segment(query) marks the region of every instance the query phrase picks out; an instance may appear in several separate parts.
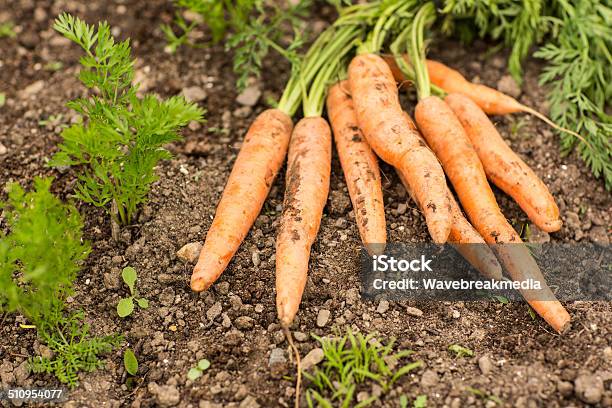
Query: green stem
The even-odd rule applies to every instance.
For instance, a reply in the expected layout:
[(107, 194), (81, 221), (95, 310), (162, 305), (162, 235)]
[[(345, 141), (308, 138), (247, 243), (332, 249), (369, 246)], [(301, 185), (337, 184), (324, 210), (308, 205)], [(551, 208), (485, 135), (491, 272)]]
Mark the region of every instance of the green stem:
[(319, 71), (312, 85), (308, 94), (304, 99), (303, 105), (304, 117), (322, 116), (327, 90), (331, 79), (337, 74), (340, 63), (346, 54), (347, 55), (354, 47), (357, 39), (353, 39), (350, 43), (345, 46), (337, 55), (334, 60), (329, 63)]
[(410, 58), (414, 72), (417, 92), (419, 101), (431, 95), (431, 87), (426, 62), (426, 57), (424, 41), (424, 30), (435, 20), (435, 7), (433, 3), (429, 2), (422, 6), (415, 15), (414, 21), (411, 27), (411, 35), (409, 43), (409, 52)]

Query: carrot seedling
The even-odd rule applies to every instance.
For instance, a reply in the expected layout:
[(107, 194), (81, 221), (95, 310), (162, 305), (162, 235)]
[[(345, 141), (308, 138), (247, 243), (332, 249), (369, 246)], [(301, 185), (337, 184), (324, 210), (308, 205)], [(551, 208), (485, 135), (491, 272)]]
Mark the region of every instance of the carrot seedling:
[(448, 347), (449, 351), (454, 353), (456, 358), (467, 357), (473, 357), (475, 353), (471, 350), (467, 348), (457, 344), (453, 344)]
[(63, 142), (49, 163), (50, 167), (79, 166), (78, 182), (75, 189), (76, 196), (85, 202), (100, 207), (104, 207), (116, 223), (123, 225), (131, 223), (140, 205), (146, 202), (152, 183), (158, 179), (155, 169), (160, 160), (169, 159), (172, 155), (163, 147), (168, 143), (180, 140), (179, 130), (191, 121), (201, 121), (205, 112), (195, 104), (186, 102), (181, 95), (162, 100), (150, 93), (141, 98), (136, 95), (139, 85), (133, 85), (134, 67), (129, 41), (115, 42), (107, 22), (99, 23), (97, 29), (68, 14), (62, 14), (55, 20), (54, 29), (80, 46), (86, 54), (80, 60), (82, 68), (78, 78), (90, 91), (87, 97), (73, 100), (67, 105), (83, 116), (84, 121), (73, 125), (62, 132)]
[(136, 357), (132, 349), (128, 348), (127, 348), (124, 353), (123, 358), (124, 363), (124, 367), (127, 373), (133, 376), (137, 374), (138, 368), (138, 362)]
[(393, 338), (385, 345), (372, 334), (366, 335), (359, 333), (355, 334), (349, 329), (344, 336), (333, 338), (322, 338), (313, 336), (321, 345), (324, 355), (324, 360), (312, 373), (304, 372), (305, 377), (310, 383), (306, 392), (307, 401), (310, 408), (315, 405), (322, 406), (358, 406), (363, 407), (371, 404), (379, 398), (373, 396), (357, 404), (354, 400), (356, 396), (356, 389), (361, 383), (372, 382), (377, 383), (385, 393), (403, 376), (421, 367), (424, 362), (418, 361), (408, 363), (397, 369), (393, 368), (399, 361), (411, 355), (413, 351), (403, 350), (393, 353), (394, 343)]
[(135, 301), (141, 309), (146, 309), (149, 305), (148, 300), (145, 298), (138, 297), (138, 293), (135, 286), (137, 279), (137, 274), (134, 268), (130, 267), (127, 267), (122, 270), (122, 278), (124, 282), (128, 287), (130, 292), (130, 296), (121, 299), (117, 305), (117, 314), (122, 318), (131, 315), (135, 308), (134, 301)]
[(49, 191), (52, 179), (37, 178), (34, 182), (34, 191), (27, 192), (17, 184), (8, 184), (8, 200), (0, 205), (5, 217), (9, 232), (5, 234), (0, 231), (0, 312), (17, 312), (26, 317), (32, 324), (23, 327), (35, 327), (41, 342), (45, 343), (53, 353), (52, 357), (37, 356), (29, 359), (30, 369), (35, 373), (45, 373), (54, 375), (61, 382), (73, 387), (77, 385), (79, 371), (92, 371), (104, 366), (101, 356), (111, 351), (122, 342), (121, 336), (115, 335), (95, 337), (90, 335), (89, 326), (83, 322), (84, 315), (81, 311), (68, 311), (66, 299), (74, 293), (74, 282), (81, 265), (90, 252), (90, 245), (82, 239), (82, 220), (74, 205), (63, 203)]
[(196, 380), (203, 375), (203, 372), (209, 368), (211, 364), (209, 360), (205, 359), (200, 359), (202, 360), (199, 360), (197, 365), (189, 370), (187, 374), (187, 378), (192, 381)]

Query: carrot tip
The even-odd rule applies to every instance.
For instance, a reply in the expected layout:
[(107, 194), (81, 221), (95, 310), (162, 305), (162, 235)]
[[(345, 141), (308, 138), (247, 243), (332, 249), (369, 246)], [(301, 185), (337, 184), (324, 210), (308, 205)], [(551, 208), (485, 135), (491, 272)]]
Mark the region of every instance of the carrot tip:
[(551, 232), (555, 232), (560, 230), (563, 224), (564, 223), (560, 220), (556, 220), (552, 221), (548, 221), (538, 226), (540, 229), (544, 231), (549, 233)]
[(191, 288), (192, 290), (197, 292), (201, 292), (209, 288), (211, 284), (207, 284), (204, 279), (200, 278), (193, 278), (191, 282)]
[(379, 255), (383, 254), (385, 249), (386, 245), (385, 243), (365, 243), (365, 246), (367, 251), (369, 255)]

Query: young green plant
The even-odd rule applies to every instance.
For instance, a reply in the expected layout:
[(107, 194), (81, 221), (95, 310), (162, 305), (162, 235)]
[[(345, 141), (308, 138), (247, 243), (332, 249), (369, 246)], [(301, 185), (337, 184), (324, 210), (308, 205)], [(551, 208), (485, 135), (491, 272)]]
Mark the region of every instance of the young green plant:
[(192, 381), (196, 380), (202, 376), (204, 371), (208, 369), (211, 365), (209, 360), (205, 359), (200, 359), (202, 360), (199, 360), (196, 366), (191, 368), (188, 372), (187, 374), (187, 378)]
[(61, 382), (73, 387), (77, 385), (79, 371), (92, 371), (104, 366), (101, 356), (109, 352), (123, 342), (121, 336), (91, 336), (82, 311), (68, 311), (66, 299), (74, 293), (74, 283), (82, 263), (90, 252), (90, 245), (82, 239), (82, 220), (75, 207), (69, 204), (64, 204), (49, 191), (52, 179), (37, 178), (34, 182), (34, 191), (27, 192), (17, 184), (7, 185), (8, 200), (0, 205), (4, 213), (9, 232), (5, 234), (0, 231), (0, 312), (19, 312), (30, 321), (36, 329), (41, 342), (45, 343), (53, 353), (52, 357), (37, 356), (29, 359), (30, 368), (35, 373), (46, 373), (54, 375)]
[(158, 178), (154, 170), (160, 160), (171, 158), (164, 145), (181, 139), (177, 131), (191, 121), (201, 121), (204, 111), (195, 104), (186, 102), (182, 97), (175, 96), (162, 101), (152, 94), (141, 98), (136, 95), (138, 86), (131, 83), (134, 77), (134, 61), (131, 55), (129, 40), (116, 43), (106, 22), (99, 23), (97, 29), (68, 14), (62, 14), (55, 20), (54, 29), (80, 46), (86, 54), (80, 60), (82, 67), (79, 77), (82, 83), (91, 90), (86, 98), (77, 98), (67, 105), (84, 117), (84, 121), (73, 125), (62, 132), (63, 142), (49, 163), (50, 167), (79, 166), (79, 174), (75, 192), (77, 197), (87, 203), (106, 209), (116, 223), (123, 225), (132, 223), (140, 205), (146, 202), (152, 183)]
[(135, 269), (131, 267), (127, 267), (122, 270), (122, 278), (124, 282), (128, 287), (130, 292), (130, 296), (120, 299), (117, 305), (117, 314), (122, 318), (129, 316), (134, 310), (134, 300), (142, 310), (148, 308), (149, 304), (147, 299), (138, 296), (138, 292), (135, 285), (137, 280), (137, 274)]
[(306, 394), (309, 407), (318, 406), (364, 407), (373, 403), (379, 398), (374, 395), (359, 403), (355, 402), (358, 387), (362, 384), (369, 382), (377, 383), (382, 389), (384, 393), (388, 392), (401, 377), (423, 366), (422, 360), (407, 363), (396, 369), (392, 367), (413, 353), (409, 350), (393, 351), (395, 343), (392, 338), (385, 346), (374, 334), (364, 335), (360, 333), (355, 334), (349, 329), (343, 336), (326, 338), (314, 336), (321, 345), (324, 355), (324, 360), (310, 373), (305, 371), (304, 375), (309, 382)]

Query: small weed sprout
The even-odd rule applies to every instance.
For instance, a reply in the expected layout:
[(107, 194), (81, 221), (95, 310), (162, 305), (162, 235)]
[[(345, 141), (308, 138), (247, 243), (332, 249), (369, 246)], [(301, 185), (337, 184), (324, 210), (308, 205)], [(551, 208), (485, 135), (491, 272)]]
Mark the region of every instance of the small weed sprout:
[(135, 269), (131, 267), (127, 267), (122, 270), (122, 278), (124, 282), (128, 287), (130, 292), (130, 296), (121, 299), (117, 305), (117, 314), (122, 318), (131, 315), (135, 308), (134, 301), (135, 301), (141, 309), (146, 309), (149, 305), (148, 300), (145, 298), (138, 297), (138, 292), (135, 286), (137, 279), (137, 274)]
[(205, 359), (200, 359), (202, 360), (199, 360), (197, 365), (189, 370), (187, 374), (187, 378), (192, 381), (196, 380), (203, 375), (203, 372), (209, 368), (211, 364), (209, 360)]
[(127, 348), (124, 353), (123, 358), (124, 363), (124, 367), (127, 373), (133, 376), (137, 374), (138, 368), (138, 362), (136, 357), (132, 349), (128, 348)]
[[(354, 334), (349, 330), (346, 335), (339, 338), (324, 338), (313, 336), (322, 346), (325, 358), (320, 367), (316, 367), (312, 373), (305, 372), (304, 375), (310, 382), (306, 395), (309, 407), (319, 404), (321, 406), (356, 406), (354, 400), (359, 385), (367, 381), (373, 381), (382, 387), (383, 392), (388, 392), (398, 379), (423, 365), (422, 361), (417, 361), (406, 364), (397, 369), (392, 368), (398, 361), (414, 353), (408, 349), (393, 353), (394, 339), (384, 345), (372, 334), (365, 336), (360, 333)], [(377, 400), (375, 395), (361, 402), (357, 406), (366, 406)]]
[(448, 347), (448, 350), (453, 353), (454, 353), (456, 358), (467, 357), (473, 357), (475, 353), (471, 350), (467, 348), (457, 344), (453, 344)]

